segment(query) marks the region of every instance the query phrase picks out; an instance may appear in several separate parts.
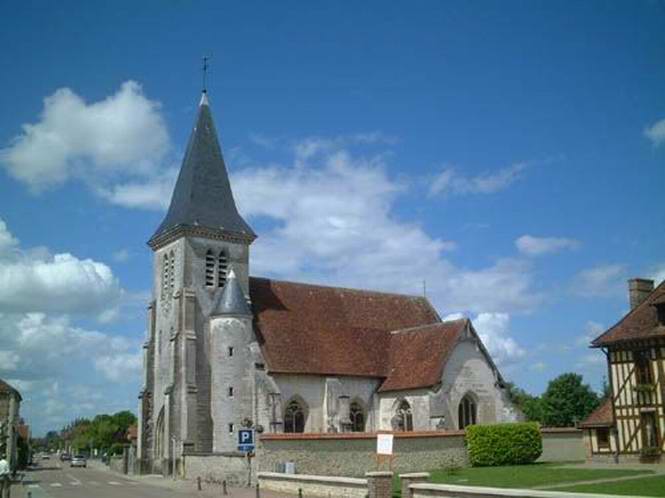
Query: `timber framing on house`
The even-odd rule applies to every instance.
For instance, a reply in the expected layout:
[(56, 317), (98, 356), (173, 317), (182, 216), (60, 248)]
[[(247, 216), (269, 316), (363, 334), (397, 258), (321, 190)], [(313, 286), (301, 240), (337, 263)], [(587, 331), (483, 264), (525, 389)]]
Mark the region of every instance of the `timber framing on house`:
[(660, 461), (665, 447), (665, 281), (654, 288), (654, 281), (642, 279), (629, 280), (629, 293), (631, 309), (619, 322), (593, 341), (591, 347), (602, 349), (607, 358), (611, 397), (579, 425), (587, 432), (587, 448), (589, 458), (593, 460), (639, 460), (645, 462)]

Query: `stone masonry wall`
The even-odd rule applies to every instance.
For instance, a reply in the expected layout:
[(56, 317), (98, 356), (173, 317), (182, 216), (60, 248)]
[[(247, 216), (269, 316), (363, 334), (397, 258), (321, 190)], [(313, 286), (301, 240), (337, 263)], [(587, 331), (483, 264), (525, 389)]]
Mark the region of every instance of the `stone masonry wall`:
[[(295, 462), (295, 473), (302, 474), (329, 476), (343, 476), (364, 477), (366, 472), (377, 470), (376, 451), (376, 434), (347, 434), (307, 434), (293, 435), (277, 434), (263, 435), (260, 439), (257, 457), (260, 471), (274, 472), (279, 470), (279, 465), (288, 462)], [(464, 443), (464, 433), (459, 431), (446, 432), (400, 433), (395, 434), (393, 468), (397, 472), (411, 472), (453, 466), (468, 466), (468, 460)]]
[[(228, 486), (242, 486), (247, 483), (250, 469), (249, 468), (247, 459), (242, 454), (226, 453), (221, 454), (184, 455), (183, 478), (187, 480), (196, 480), (199, 476), (204, 483), (220, 483), (226, 479)], [(256, 477), (255, 463), (255, 459), (251, 459), (251, 482), (255, 482)]]

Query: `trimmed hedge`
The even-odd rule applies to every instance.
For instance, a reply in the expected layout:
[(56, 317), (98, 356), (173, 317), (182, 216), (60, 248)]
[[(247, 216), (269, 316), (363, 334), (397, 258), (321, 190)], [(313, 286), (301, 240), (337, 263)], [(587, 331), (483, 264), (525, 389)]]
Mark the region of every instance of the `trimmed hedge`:
[(472, 425), (467, 427), (465, 438), (470, 461), (473, 466), (497, 466), (533, 463), (542, 453), (542, 438), (539, 426), (536, 422), (528, 422), (524, 423), (512, 423), (481, 425)]

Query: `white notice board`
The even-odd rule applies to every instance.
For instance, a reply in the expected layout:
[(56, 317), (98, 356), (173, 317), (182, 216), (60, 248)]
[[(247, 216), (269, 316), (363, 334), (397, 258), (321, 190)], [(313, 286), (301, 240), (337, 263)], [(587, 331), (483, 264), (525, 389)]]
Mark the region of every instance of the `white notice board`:
[(393, 455), (393, 434), (377, 434), (377, 455)]

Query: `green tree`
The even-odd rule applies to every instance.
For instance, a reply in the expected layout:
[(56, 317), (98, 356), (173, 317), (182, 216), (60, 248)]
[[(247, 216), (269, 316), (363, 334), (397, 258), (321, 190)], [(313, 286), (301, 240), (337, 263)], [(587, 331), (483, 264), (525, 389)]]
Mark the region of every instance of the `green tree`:
[(546, 390), (542, 397), (542, 425), (557, 427), (570, 427), (583, 420), (599, 405), (598, 395), (593, 391), (589, 385), (583, 383), (583, 379), (581, 375), (573, 373), (565, 373), (550, 381)]
[(543, 416), (542, 401), (540, 397), (532, 395), (517, 386), (512, 382), (507, 382), (505, 387), (510, 401), (523, 413), (527, 421), (543, 422)]

